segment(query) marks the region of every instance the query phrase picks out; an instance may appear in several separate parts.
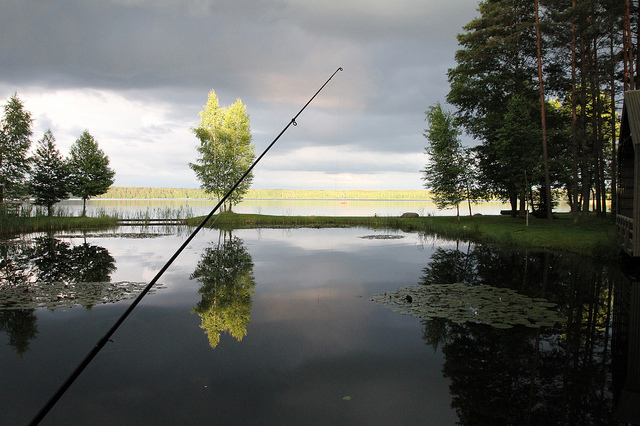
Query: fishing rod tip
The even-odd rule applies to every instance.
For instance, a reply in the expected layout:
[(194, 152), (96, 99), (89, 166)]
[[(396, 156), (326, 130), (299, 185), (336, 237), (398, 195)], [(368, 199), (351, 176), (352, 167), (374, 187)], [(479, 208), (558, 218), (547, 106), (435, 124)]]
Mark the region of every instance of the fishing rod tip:
[(338, 71), (343, 71), (343, 69), (344, 68), (340, 67), (339, 66)]

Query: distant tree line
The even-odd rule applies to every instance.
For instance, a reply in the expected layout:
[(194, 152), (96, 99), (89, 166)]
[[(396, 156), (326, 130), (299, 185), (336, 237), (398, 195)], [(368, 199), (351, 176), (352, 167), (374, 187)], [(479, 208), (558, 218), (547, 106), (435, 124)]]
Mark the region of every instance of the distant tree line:
[[(484, 0), (479, 3), (479, 16), (463, 27), (464, 32), (458, 35), (459, 49), (454, 56), (458, 65), (448, 70), (449, 92), (445, 100), (456, 108), (450, 119), (443, 109), (426, 111), (430, 127), (426, 132), (430, 160), (423, 172), (426, 186), (455, 206), (462, 200), (495, 197), (510, 202), (513, 214), (528, 212), (528, 205), (545, 217), (551, 218), (551, 207), (558, 193), (567, 196), (575, 222), (588, 215), (590, 203), (600, 218), (606, 215), (609, 194), (615, 194), (617, 169), (616, 149), (622, 93), (638, 87), (637, 71), (640, 65), (637, 49), (639, 13), (638, 2), (613, 0)], [(463, 149), (458, 138), (461, 129), (480, 142), (474, 149)], [(473, 172), (464, 178), (455, 173), (461, 155), (465, 155), (464, 161)], [(448, 177), (435, 173), (433, 161), (442, 161)]]
[[(246, 193), (244, 198), (258, 200), (432, 200), (432, 192), (423, 190), (346, 190), (342, 191), (328, 190), (296, 190), (274, 189), (255, 189), (251, 188)], [(142, 187), (112, 187), (106, 192), (96, 197), (100, 199), (210, 199), (212, 195), (207, 193), (202, 189), (192, 188), (164, 188)]]
[(48, 215), (53, 215), (53, 204), (68, 198), (72, 195), (83, 199), (83, 216), (86, 216), (86, 200), (103, 193), (113, 184), (115, 172), (109, 168), (109, 159), (99, 147), (97, 141), (86, 129), (71, 147), (68, 158), (64, 158), (56, 147), (52, 130), (45, 131), (42, 139), (38, 141), (34, 154), (30, 155), (33, 118), (30, 112), (25, 109), (23, 103), (15, 93), (4, 106), (4, 113), (0, 122), (0, 206), (6, 210), (7, 202), (33, 198), (35, 204), (46, 207)]

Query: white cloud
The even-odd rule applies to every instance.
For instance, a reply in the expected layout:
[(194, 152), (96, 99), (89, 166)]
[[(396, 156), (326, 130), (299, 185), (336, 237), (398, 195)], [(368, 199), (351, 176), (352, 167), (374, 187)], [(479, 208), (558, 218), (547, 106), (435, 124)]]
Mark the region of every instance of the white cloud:
[(47, 128), (51, 129), (56, 139), (57, 147), (64, 155), (68, 154), (69, 148), (86, 128), (96, 139), (100, 148), (110, 157), (110, 166), (116, 170), (116, 186), (120, 175), (131, 177), (138, 176), (150, 185), (155, 177), (161, 178), (176, 174), (180, 181), (193, 180), (187, 164), (195, 159), (195, 139), (188, 129), (194, 122), (176, 121), (171, 104), (149, 103), (128, 99), (118, 92), (89, 89), (63, 89), (65, 90), (24, 92), (18, 94), (34, 117), (34, 140), (40, 139)]

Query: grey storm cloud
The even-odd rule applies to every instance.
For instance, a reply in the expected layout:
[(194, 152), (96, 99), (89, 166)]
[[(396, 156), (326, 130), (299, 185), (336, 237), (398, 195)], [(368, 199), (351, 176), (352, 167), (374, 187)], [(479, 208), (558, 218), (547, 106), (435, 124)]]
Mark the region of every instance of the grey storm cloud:
[[(297, 0), (57, 0), (53, 2), (0, 0), (0, 86), (10, 93), (36, 87), (42, 92), (66, 89), (89, 89), (115, 91), (127, 98), (149, 103), (160, 102), (171, 106), (176, 124), (191, 119), (191, 125), (197, 124), (197, 113), (206, 102), (208, 90), (214, 89), (224, 105), (241, 98), (251, 115), (254, 138), (258, 150), (268, 142), (338, 66), (345, 69), (314, 103), (314, 110), (305, 113), (291, 138), (294, 148), (345, 145), (374, 153), (400, 153), (423, 152), (424, 109), (438, 101), (443, 102), (447, 92), (446, 70), (455, 64), (456, 34), (476, 15), (477, 0), (417, 0), (329, 0), (319, 1)], [(162, 128), (150, 126), (139, 141), (147, 140), (162, 132)], [(371, 162), (371, 172), (380, 171), (383, 162)], [(136, 139), (135, 129), (130, 129), (127, 137)], [(366, 164), (360, 164), (357, 172), (366, 169)]]

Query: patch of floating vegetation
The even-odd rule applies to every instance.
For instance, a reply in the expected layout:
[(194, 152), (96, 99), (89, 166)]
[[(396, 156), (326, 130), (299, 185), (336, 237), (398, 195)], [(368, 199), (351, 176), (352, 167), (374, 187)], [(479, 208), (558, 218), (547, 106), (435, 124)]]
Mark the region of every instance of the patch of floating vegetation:
[(59, 234), (55, 236), (58, 238), (124, 238), (137, 239), (156, 238), (166, 236), (175, 235), (169, 232), (165, 233), (161, 232), (100, 232), (98, 233), (89, 233), (77, 234), (71, 233)]
[(385, 234), (379, 235), (376, 234), (372, 235), (367, 235), (359, 237), (359, 238), (366, 239), (377, 239), (382, 240), (401, 239), (405, 237), (401, 235), (388, 234)]
[(557, 305), (542, 298), (532, 298), (522, 295), (511, 289), (494, 287), (489, 285), (471, 286), (459, 283), (447, 284), (417, 285), (404, 287), (392, 292), (381, 294), (374, 294), (370, 300), (389, 308), (396, 312), (424, 319), (444, 318), (457, 323), (471, 322), (484, 324), (497, 328), (511, 328), (518, 325), (534, 328), (549, 326), (565, 321), (558, 313), (551, 309)]
[[(135, 282), (124, 281), (120, 282), (88, 282), (74, 283), (56, 282), (52, 283), (36, 282), (25, 285), (12, 286), (8, 285), (0, 285), (0, 309), (24, 309), (47, 308), (52, 310), (77, 306), (91, 307), (99, 304), (114, 303), (121, 300), (134, 298), (143, 290), (147, 283), (143, 282)], [(150, 294), (156, 289), (165, 287), (157, 285), (150, 290)]]

